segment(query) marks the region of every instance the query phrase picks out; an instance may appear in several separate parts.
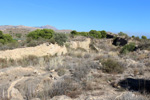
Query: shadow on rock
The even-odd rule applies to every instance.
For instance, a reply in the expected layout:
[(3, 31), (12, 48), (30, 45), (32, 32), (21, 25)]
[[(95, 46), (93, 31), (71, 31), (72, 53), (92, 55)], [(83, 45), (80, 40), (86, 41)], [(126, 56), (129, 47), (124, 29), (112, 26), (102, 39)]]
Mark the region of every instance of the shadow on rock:
[(127, 79), (120, 81), (119, 84), (122, 88), (127, 89), (131, 91), (137, 91), (141, 93), (150, 93), (150, 80), (138, 79), (127, 78)]

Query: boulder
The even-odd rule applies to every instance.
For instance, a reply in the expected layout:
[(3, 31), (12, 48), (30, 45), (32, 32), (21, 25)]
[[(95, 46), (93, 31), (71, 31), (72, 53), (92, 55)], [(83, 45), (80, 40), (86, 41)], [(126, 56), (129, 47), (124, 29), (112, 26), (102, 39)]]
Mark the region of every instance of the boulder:
[(116, 46), (119, 46), (117, 45), (122, 46), (123, 46), (127, 44), (129, 42), (127, 40), (123, 38), (118, 37), (114, 39), (112, 44)]
[(116, 37), (112, 34), (107, 34), (106, 38), (113, 38)]
[(17, 89), (13, 88), (11, 91), (11, 99), (9, 100), (24, 100), (21, 94)]
[(82, 41), (71, 41), (70, 44), (70, 48), (77, 49), (78, 48), (82, 48), (88, 51), (89, 51), (90, 47), (89, 48), (91, 41), (91, 40), (92, 39), (88, 38)]

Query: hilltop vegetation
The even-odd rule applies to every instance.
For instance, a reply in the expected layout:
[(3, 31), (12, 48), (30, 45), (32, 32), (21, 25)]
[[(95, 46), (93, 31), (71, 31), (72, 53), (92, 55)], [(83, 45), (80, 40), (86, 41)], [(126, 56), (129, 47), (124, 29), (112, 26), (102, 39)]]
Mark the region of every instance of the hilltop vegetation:
[[(84, 37), (93, 38), (94, 39), (104, 39), (104, 38), (108, 38), (111, 37), (115, 43), (116, 46), (119, 45), (121, 46), (121, 43), (123, 43), (123, 45), (124, 47), (122, 48), (122, 50), (120, 50), (120, 53), (124, 53), (124, 54), (136, 50), (136, 48), (141, 48), (141, 49), (144, 48), (144, 46), (146, 44), (146, 48), (149, 48), (149, 39), (148, 40), (146, 36), (142, 36), (141, 39), (139, 37), (132, 36), (131, 38), (132, 38), (133, 41), (132, 41), (134, 43), (124, 46), (124, 44), (128, 44), (127, 42), (129, 40), (130, 37), (126, 33), (120, 32), (118, 33), (118, 35), (115, 35), (115, 34), (109, 34), (106, 31), (103, 30), (101, 31), (92, 30), (88, 32), (78, 32), (74, 30), (70, 32), (70, 34), (65, 34), (65, 33), (57, 33), (54, 30), (51, 29), (38, 29), (28, 33), (28, 34), (19, 34), (19, 33), (13, 34), (13, 35), (10, 35), (10, 34), (3, 34), (3, 32), (2, 31), (0, 31), (1, 36), (0, 37), (1, 48), (0, 48), (1, 50), (5, 50), (5, 49), (14, 49), (14, 48), (19, 48), (19, 47), (31, 47), (31, 46), (36, 46), (45, 42), (53, 43), (53, 44), (56, 43), (59, 44), (60, 46), (63, 46), (65, 42), (67, 42), (67, 40), (68, 40), (74, 37), (76, 37), (76, 36), (84, 36)], [(123, 43), (123, 41), (127, 41)], [(144, 41), (147, 41), (147, 42), (144, 42)], [(120, 38), (118, 38), (119, 36)], [(134, 42), (136, 42), (136, 44)], [(131, 50), (131, 48), (133, 49)]]
[(0, 30), (0, 43), (5, 44), (9, 43), (14, 42), (14, 41), (11, 35), (7, 34), (3, 34), (2, 30), (1, 32)]

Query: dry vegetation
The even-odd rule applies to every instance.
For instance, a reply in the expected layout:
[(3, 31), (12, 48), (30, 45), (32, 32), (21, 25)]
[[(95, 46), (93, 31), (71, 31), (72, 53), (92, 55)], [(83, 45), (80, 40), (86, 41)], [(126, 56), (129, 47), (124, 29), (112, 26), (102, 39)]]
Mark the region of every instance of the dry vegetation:
[[(107, 38), (99, 39), (91, 38), (91, 43), (87, 45), (89, 45), (88, 49), (81, 45), (76, 48), (72, 48), (71, 43), (72, 40), (74, 44), (76, 40), (78, 44), (85, 41), (84, 37), (78, 36), (74, 36), (74, 38), (67, 36), (67, 43), (64, 35), (60, 35), (54, 38), (57, 39), (54, 41), (50, 39), (50, 43), (55, 42), (59, 43), (67, 47), (67, 54), (58, 56), (57, 54), (53, 56), (49, 55), (40, 57), (34, 55), (29, 55), (20, 59), (4, 59), (0, 58), (0, 100), (149, 100), (150, 86), (149, 74), (150, 70), (150, 56), (149, 46), (145, 47), (147, 44), (147, 42), (141, 42), (135, 50), (134, 44), (130, 45), (130, 44), (124, 46), (124, 47), (112, 45), (113, 39), (105, 39)], [(39, 38), (38, 40), (34, 40), (30, 39), (24, 44), (30, 46), (34, 46), (43, 43), (48, 40)], [(125, 50), (125, 53), (121, 53), (122, 50)], [(5, 47), (1, 46), (1, 50)], [(63, 44), (61, 43), (63, 40)]]

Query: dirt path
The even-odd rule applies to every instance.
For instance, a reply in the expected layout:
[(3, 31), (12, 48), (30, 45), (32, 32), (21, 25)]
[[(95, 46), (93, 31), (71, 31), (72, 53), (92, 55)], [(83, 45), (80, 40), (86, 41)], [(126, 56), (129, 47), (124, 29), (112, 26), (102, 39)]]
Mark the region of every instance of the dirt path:
[[(24, 79), (25, 79), (25, 77), (23, 77), (15, 81), (13, 81), (8, 89), (8, 98), (10, 98), (11, 94), (10, 96), (11, 92), (11, 91), (18, 82)], [(26, 78), (26, 79), (27, 79), (28, 78)]]

